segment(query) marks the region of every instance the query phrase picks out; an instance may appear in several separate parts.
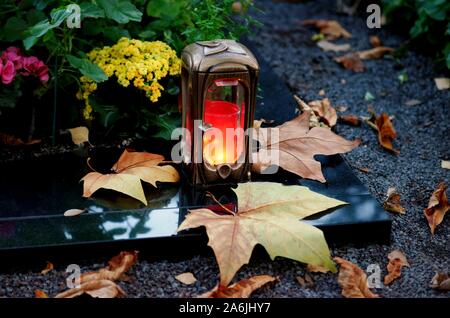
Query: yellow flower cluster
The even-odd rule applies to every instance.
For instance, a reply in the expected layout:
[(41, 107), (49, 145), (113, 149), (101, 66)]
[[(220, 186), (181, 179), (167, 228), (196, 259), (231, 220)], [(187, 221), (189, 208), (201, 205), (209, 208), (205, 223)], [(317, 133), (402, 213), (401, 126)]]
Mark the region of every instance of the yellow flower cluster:
[[(176, 52), (169, 47), (166, 43), (159, 41), (147, 42), (123, 37), (113, 46), (106, 46), (102, 48), (96, 48), (87, 54), (87, 58), (92, 62), (100, 67), (108, 77), (115, 76), (120, 85), (127, 87), (131, 84), (141, 90), (145, 91), (146, 95), (152, 102), (156, 102), (164, 89), (158, 81), (163, 78), (169, 75), (176, 75), (180, 74), (181, 68), (181, 60), (177, 57)], [(77, 94), (77, 98), (85, 101), (85, 107), (83, 114), (86, 119), (91, 119), (92, 108), (89, 102), (89, 97), (97, 88), (97, 84), (87, 77), (83, 75), (80, 79), (81, 85), (80, 90)]]

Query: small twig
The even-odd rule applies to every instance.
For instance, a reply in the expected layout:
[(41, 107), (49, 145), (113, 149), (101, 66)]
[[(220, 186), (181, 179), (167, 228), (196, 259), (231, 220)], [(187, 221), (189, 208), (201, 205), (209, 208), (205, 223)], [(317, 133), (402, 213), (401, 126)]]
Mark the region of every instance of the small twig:
[(235, 216), (236, 214), (236, 213), (232, 211), (225, 206), (217, 200), (213, 194), (211, 192), (207, 191), (206, 194), (207, 197), (209, 197), (217, 204), (223, 209), (228, 212)]

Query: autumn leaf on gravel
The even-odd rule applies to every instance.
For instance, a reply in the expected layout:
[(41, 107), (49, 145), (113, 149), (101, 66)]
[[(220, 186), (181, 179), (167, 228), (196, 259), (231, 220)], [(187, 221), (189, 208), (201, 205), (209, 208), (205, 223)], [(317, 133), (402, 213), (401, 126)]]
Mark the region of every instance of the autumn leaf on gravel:
[(400, 196), (395, 187), (389, 187), (387, 191), (387, 196), (384, 202), (383, 201), (383, 206), (386, 211), (403, 214), (405, 214), (405, 208), (401, 205)]
[(297, 281), (302, 287), (311, 288), (314, 286), (314, 282), (311, 276), (307, 272), (304, 277), (300, 276), (297, 276), (296, 279)]
[(448, 291), (450, 291), (450, 273), (438, 272), (437, 272), (434, 277), (433, 277), (431, 282), (430, 287), (437, 290)]
[(54, 265), (50, 262), (47, 262), (47, 264), (45, 268), (45, 270), (44, 268), (41, 272), (42, 275), (46, 275), (49, 272), (54, 269)]
[(41, 143), (41, 139), (31, 140), (25, 143), (22, 139), (9, 134), (4, 133), (0, 133), (0, 145), (11, 146), (27, 146), (36, 144)]
[[(261, 128), (255, 131), (261, 146), (258, 152), (254, 154), (252, 169), (257, 173), (261, 173), (273, 164), (270, 160), (270, 154), (275, 154), (279, 160), (278, 165), (282, 168), (299, 176), (305, 178), (326, 182), (321, 170), (321, 164), (313, 158), (317, 154), (328, 155), (343, 153), (350, 151), (359, 145), (360, 140), (349, 141), (333, 133), (330, 129), (319, 127), (314, 127), (309, 130), (309, 122), (310, 112), (304, 112), (294, 119), (274, 128)], [(272, 142), (271, 138), (265, 137), (279, 135), (279, 139)]]
[(366, 273), (360, 268), (356, 265), (346, 260), (339, 257), (335, 257), (334, 259), (336, 263), (340, 265), (338, 277), (338, 282), (342, 289), (342, 295), (347, 298), (378, 298), (379, 296), (371, 292), (368, 285)]
[(337, 121), (337, 117), (336, 110), (332, 107), (330, 102), (328, 98), (324, 98), (326, 99), (312, 101), (308, 103), (308, 104), (314, 112), (324, 123), (330, 127), (336, 126), (335, 125)]
[(180, 275), (175, 276), (175, 279), (186, 285), (190, 285), (195, 283), (197, 280), (193, 274), (189, 272), (185, 272), (187, 273), (178, 274)]
[(248, 279), (245, 279), (233, 284), (228, 287), (224, 287), (218, 284), (214, 289), (199, 296), (199, 298), (248, 298), (252, 293), (254, 291), (260, 288), (264, 285), (271, 282), (277, 280), (277, 278), (267, 275), (262, 275), (258, 276), (255, 276)]
[(346, 39), (351, 38), (352, 35), (340, 25), (338, 21), (332, 20), (309, 19), (311, 20), (305, 20), (301, 22), (304, 25), (312, 25), (320, 30), (321, 34), (325, 35), (327, 40), (334, 40), (341, 37), (346, 38)]
[(338, 117), (338, 119), (340, 123), (347, 124), (353, 126), (360, 126), (361, 122), (358, 116), (349, 114), (347, 115), (342, 115)]
[(399, 154), (399, 151), (393, 148), (392, 142), (397, 136), (396, 131), (388, 114), (384, 113), (377, 117), (375, 113), (372, 113), (372, 117), (366, 121), (372, 127), (377, 130), (378, 134), (378, 140), (380, 145), (385, 149), (397, 155)]
[(370, 36), (369, 41), (372, 47), (380, 47), (382, 44), (380, 38), (377, 36)]
[(318, 265), (316, 265), (308, 264), (306, 270), (311, 273), (314, 272), (325, 273), (330, 272), (330, 270), (329, 268)]
[(435, 84), (438, 90), (446, 90), (450, 88), (450, 78), (447, 78), (444, 77), (440, 78), (434, 78)]
[(112, 168), (113, 174), (102, 174), (98, 172), (91, 172), (82, 178), (84, 182), (84, 188), (83, 197), (90, 197), (96, 191), (101, 188), (113, 190), (126, 194), (138, 200), (147, 205), (147, 201), (142, 187), (141, 180), (149, 183), (156, 187), (156, 182), (179, 182), (179, 175), (176, 169), (170, 165), (158, 166), (165, 159), (161, 155), (143, 152), (130, 152), (125, 149), (121, 156), (117, 162)]
[(445, 183), (441, 182), (431, 196), (429, 200), (428, 207), (424, 210), (424, 214), (428, 222), (432, 234), (434, 234), (435, 229), (443, 220), (445, 215), (450, 209), (450, 204), (447, 198), (446, 191), (447, 187)]
[(89, 142), (89, 131), (87, 127), (81, 126), (82, 127), (78, 127), (69, 129), (68, 130), (71, 135), (72, 140), (75, 145), (80, 145), (86, 142)]
[(389, 47), (380, 46), (370, 49), (356, 52), (361, 60), (372, 59), (378, 59), (383, 56), (387, 54), (391, 53), (395, 51), (394, 49)]
[(320, 120), (320, 119), (315, 113), (310, 106), (296, 95), (293, 95), (298, 105), (298, 110), (302, 113), (307, 112), (310, 114), (309, 119), (309, 128), (318, 127), (330, 128), (329, 126)]
[(384, 278), (384, 284), (387, 285), (391, 283), (396, 279), (401, 276), (401, 269), (404, 265), (405, 266), (409, 267), (410, 266), (405, 256), (401, 251), (395, 250), (391, 252), (388, 255), (389, 262), (387, 266), (388, 273)]
[(240, 268), (249, 262), (252, 252), (256, 244), (261, 244), (266, 250), (272, 259), (279, 256), (288, 258), (309, 264), (324, 266), (334, 272), (335, 268), (330, 256), (329, 250), (322, 231), (315, 227), (299, 220), (319, 212), (345, 204), (345, 202), (330, 198), (311, 191), (306, 187), (294, 185), (290, 186), (269, 182), (251, 182), (239, 184), (237, 188), (233, 190), (237, 195), (238, 203), (238, 213), (218, 214), (206, 208), (191, 210), (177, 231), (205, 226), (209, 240), (208, 245), (213, 249), (220, 269), (220, 286), (227, 286)]
[(92, 281), (102, 280), (106, 280), (115, 281), (121, 279), (124, 274), (137, 262), (138, 251), (129, 252), (123, 251), (109, 260), (107, 267), (95, 272), (91, 272), (83, 273), (80, 278), (80, 282), (81, 284)]
[(87, 294), (95, 298), (114, 298), (123, 296), (125, 293), (119, 286), (112, 281), (105, 279), (97, 280), (90, 281), (83, 283), (77, 288), (69, 289), (55, 296), (55, 298), (74, 298), (82, 295)]
[(342, 52), (350, 50), (351, 48), (350, 44), (335, 44), (326, 40), (322, 40), (322, 41), (317, 42), (317, 46), (323, 50), (324, 51)]
[(35, 293), (35, 298), (49, 298), (47, 294), (47, 293), (42, 290), (38, 289), (39, 290), (35, 290), (34, 295)]
[(442, 160), (441, 163), (441, 168), (446, 169), (450, 169), (450, 161), (444, 160)]
[(336, 57), (334, 59), (337, 63), (341, 64), (345, 69), (351, 70), (355, 72), (362, 72), (366, 69), (358, 54), (353, 52), (354, 53), (349, 53), (342, 56)]

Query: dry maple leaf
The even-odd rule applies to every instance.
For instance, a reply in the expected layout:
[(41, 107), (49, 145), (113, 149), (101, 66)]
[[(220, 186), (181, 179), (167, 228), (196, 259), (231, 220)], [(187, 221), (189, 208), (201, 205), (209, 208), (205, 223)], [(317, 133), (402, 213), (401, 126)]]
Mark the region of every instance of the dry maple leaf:
[(100, 269), (99, 271), (93, 272), (88, 272), (81, 275), (80, 280), (81, 284), (92, 281), (101, 280), (108, 280), (112, 281), (119, 280), (137, 261), (138, 251), (129, 252), (123, 251), (117, 255), (112, 258), (108, 263), (108, 267)]
[(391, 252), (388, 255), (389, 262), (387, 266), (388, 273), (384, 278), (384, 284), (387, 285), (391, 283), (396, 279), (401, 276), (401, 269), (404, 265), (405, 266), (409, 267), (410, 266), (405, 256), (401, 251), (395, 250)]
[(318, 116), (327, 126), (332, 127), (336, 124), (337, 120), (337, 117), (336, 110), (332, 107), (330, 102), (328, 98), (324, 98), (326, 99), (312, 101), (308, 103), (308, 104), (314, 112), (316, 116)]
[(334, 259), (336, 263), (340, 265), (338, 278), (338, 282), (342, 289), (342, 295), (347, 298), (378, 298), (379, 296), (371, 292), (368, 285), (366, 273), (360, 268), (356, 265), (346, 260), (339, 257), (335, 257)]
[(119, 297), (125, 295), (125, 292), (116, 284), (112, 281), (105, 279), (95, 280), (82, 283), (79, 287), (70, 289), (56, 295), (55, 298), (74, 298), (82, 295), (87, 294), (95, 298), (112, 298)]
[(354, 53), (349, 53), (342, 56), (336, 57), (334, 59), (337, 63), (341, 64), (345, 69), (347, 69), (351, 70), (355, 72), (363, 72), (365, 69), (364, 65), (360, 58), (358, 54), (353, 52)]
[(271, 259), (280, 256), (310, 264), (324, 266), (335, 272), (335, 267), (330, 257), (330, 253), (322, 231), (315, 227), (299, 220), (319, 212), (344, 204), (345, 202), (330, 198), (311, 191), (306, 187), (294, 185), (288, 186), (277, 183), (263, 182), (240, 183), (234, 191), (238, 200), (238, 213), (218, 214), (206, 208), (191, 210), (177, 231), (205, 226), (209, 240), (208, 245), (213, 249), (220, 269), (220, 286), (228, 286), (235, 274), (243, 265), (248, 263), (253, 250), (256, 244), (261, 244), (267, 251)]
[(322, 40), (322, 41), (317, 42), (317, 46), (323, 50), (327, 52), (328, 51), (338, 52), (342, 52), (350, 50), (351, 48), (350, 44), (335, 44), (326, 40)]
[(400, 195), (397, 191), (395, 187), (389, 187), (387, 191), (387, 195), (385, 201), (383, 202), (383, 206), (386, 211), (403, 214), (405, 214), (405, 209), (401, 204)]
[(46, 275), (49, 272), (54, 269), (54, 265), (50, 262), (47, 262), (47, 264), (45, 268), (45, 270), (44, 268), (41, 272), (42, 275)]
[(233, 284), (228, 287), (224, 287), (218, 284), (214, 289), (199, 296), (199, 298), (247, 298), (251, 295), (253, 291), (260, 288), (264, 285), (270, 282), (277, 280), (277, 278), (267, 275), (262, 275), (258, 276), (255, 276), (248, 279), (245, 279)]
[[(329, 155), (340, 153), (344, 153), (350, 151), (359, 145), (360, 140), (349, 141), (333, 133), (330, 129), (319, 127), (314, 127), (309, 130), (309, 122), (310, 112), (305, 112), (294, 119), (274, 128), (261, 128), (257, 131), (257, 137), (261, 147), (258, 152), (254, 154), (252, 168), (256, 173), (262, 173), (266, 169), (274, 164), (271, 160), (271, 155), (279, 159), (278, 165), (282, 168), (299, 176), (305, 178), (326, 182), (321, 170), (321, 166), (320, 162), (315, 160), (314, 156), (318, 154)], [(279, 139), (272, 142), (270, 136), (279, 136)]]
[(187, 273), (178, 274), (180, 275), (175, 276), (175, 279), (186, 285), (190, 285), (195, 283), (197, 280), (194, 275), (190, 272), (185, 272)]
[(361, 122), (358, 116), (350, 114), (348, 115), (342, 115), (338, 118), (340, 123), (342, 123), (354, 126), (360, 126)]
[(161, 155), (142, 152), (129, 152), (125, 149), (121, 156), (111, 170), (115, 173), (109, 174), (102, 174), (98, 172), (91, 172), (82, 178), (84, 182), (84, 188), (83, 197), (90, 197), (96, 191), (101, 188), (114, 190), (125, 194), (137, 199), (147, 205), (147, 201), (142, 187), (141, 180), (149, 183), (156, 187), (156, 182), (179, 182), (179, 175), (176, 169), (170, 165), (158, 166), (165, 159)]
[(89, 142), (89, 131), (87, 127), (81, 126), (79, 127), (68, 129), (68, 130), (71, 135), (72, 140), (75, 145), (80, 145), (86, 142)]
[(337, 21), (333, 20), (312, 19), (308, 20), (301, 21), (303, 25), (312, 25), (319, 29), (321, 34), (325, 35), (327, 40), (334, 40), (341, 37), (346, 38), (346, 39), (351, 38), (352, 35), (340, 25)]
[(445, 215), (450, 209), (450, 204), (447, 198), (446, 191), (447, 185), (443, 182), (441, 182), (436, 189), (432, 194), (429, 200), (428, 207), (424, 210), (424, 214), (428, 222), (432, 234), (434, 234), (435, 229), (443, 220)]
[(437, 272), (434, 277), (433, 277), (431, 282), (430, 287), (434, 289), (446, 291), (450, 291), (450, 273), (438, 272)]

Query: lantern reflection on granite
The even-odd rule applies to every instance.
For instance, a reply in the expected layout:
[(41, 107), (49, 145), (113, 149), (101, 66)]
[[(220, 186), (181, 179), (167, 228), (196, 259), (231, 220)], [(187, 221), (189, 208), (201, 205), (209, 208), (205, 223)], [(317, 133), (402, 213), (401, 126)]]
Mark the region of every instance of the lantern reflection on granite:
[[(253, 125), (257, 80), (259, 69), (258, 63), (252, 53), (244, 46), (232, 40), (216, 40), (191, 44), (184, 49), (182, 55), (182, 100), (183, 126), (186, 130), (183, 135), (183, 160), (191, 182), (195, 185), (202, 185), (222, 183), (234, 183), (244, 178), (249, 171), (250, 163), (249, 136), (244, 132)], [(201, 138), (195, 138), (199, 133)]]

